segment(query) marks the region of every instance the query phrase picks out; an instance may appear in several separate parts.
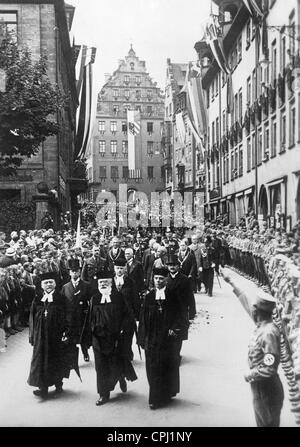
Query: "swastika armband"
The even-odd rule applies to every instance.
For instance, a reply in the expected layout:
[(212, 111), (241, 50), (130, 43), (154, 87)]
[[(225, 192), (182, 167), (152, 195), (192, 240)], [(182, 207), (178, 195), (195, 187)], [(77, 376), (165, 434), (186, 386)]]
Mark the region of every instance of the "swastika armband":
[(273, 354), (267, 353), (269, 354), (265, 354), (263, 361), (266, 366), (272, 366), (275, 362), (275, 356)]

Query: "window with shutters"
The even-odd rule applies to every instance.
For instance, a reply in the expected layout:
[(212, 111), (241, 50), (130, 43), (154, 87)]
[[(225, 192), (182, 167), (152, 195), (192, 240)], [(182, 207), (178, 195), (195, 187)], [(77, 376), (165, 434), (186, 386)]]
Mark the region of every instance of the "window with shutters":
[(114, 182), (115, 181), (119, 178), (118, 166), (111, 166), (111, 178)]
[(117, 153), (117, 142), (116, 140), (112, 140), (111, 143), (111, 153), (114, 157)]
[(122, 178), (124, 179), (128, 179), (129, 175), (129, 171), (128, 166), (123, 166), (122, 169)]
[(111, 121), (110, 124), (110, 129), (112, 133), (116, 133), (117, 131), (117, 121)]
[(153, 131), (153, 122), (147, 122), (147, 131), (149, 135), (152, 135)]
[(122, 122), (122, 130), (123, 134), (127, 134), (127, 122)]
[(100, 166), (99, 169), (99, 176), (100, 180), (105, 180), (107, 176), (106, 167), (107, 166)]
[(98, 121), (98, 129), (100, 134), (104, 134), (105, 130), (105, 121)]
[(128, 141), (122, 141), (122, 152), (124, 156), (127, 156), (128, 154)]
[(3, 38), (3, 37), (8, 36), (15, 42), (17, 41), (17, 12), (13, 11), (3, 11), (1, 12), (0, 13), (0, 24), (1, 28), (0, 39), (0, 43)]
[(154, 149), (154, 142), (152, 141), (147, 141), (147, 154), (151, 156), (153, 155)]
[(106, 151), (106, 141), (104, 140), (100, 140), (99, 143), (99, 154), (102, 156), (104, 156)]

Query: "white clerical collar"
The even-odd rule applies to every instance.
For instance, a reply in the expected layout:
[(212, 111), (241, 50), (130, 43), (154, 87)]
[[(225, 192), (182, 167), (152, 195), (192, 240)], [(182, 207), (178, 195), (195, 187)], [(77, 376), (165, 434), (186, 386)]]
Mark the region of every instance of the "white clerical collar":
[(178, 272), (174, 273), (176, 274), (172, 274), (170, 273), (171, 278), (174, 279), (178, 274)]
[(48, 301), (49, 303), (52, 302), (53, 302), (53, 295), (54, 291), (50, 292), (49, 294), (45, 292), (43, 297), (41, 301), (44, 302)]
[(116, 276), (115, 278), (115, 282), (117, 286), (119, 285), (123, 285), (124, 283), (124, 275), (120, 276)]
[(102, 296), (101, 297), (101, 304), (107, 303), (111, 303), (111, 299), (110, 296), (111, 290), (109, 289), (99, 289), (99, 293), (100, 292)]
[(79, 285), (80, 279), (76, 280), (78, 281), (71, 281), (74, 288), (75, 288)]
[(165, 293), (166, 287), (165, 287), (161, 289), (156, 289), (156, 295), (155, 299), (158, 300), (165, 300)]

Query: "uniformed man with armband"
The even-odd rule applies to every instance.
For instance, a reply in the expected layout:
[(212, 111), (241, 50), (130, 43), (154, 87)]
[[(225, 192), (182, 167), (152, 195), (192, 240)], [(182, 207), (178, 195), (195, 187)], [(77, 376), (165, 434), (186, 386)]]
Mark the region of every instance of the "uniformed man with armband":
[(277, 371), (280, 359), (280, 333), (279, 329), (272, 320), (272, 312), (275, 306), (276, 300), (270, 296), (262, 292), (257, 298), (252, 310), (253, 318), (256, 324), (256, 328), (250, 341), (248, 354), (249, 370), (245, 375), (245, 380), (250, 383), (253, 396), (253, 400), (256, 422), (258, 427), (278, 427), (280, 424), (280, 416), (284, 398), (283, 387)]

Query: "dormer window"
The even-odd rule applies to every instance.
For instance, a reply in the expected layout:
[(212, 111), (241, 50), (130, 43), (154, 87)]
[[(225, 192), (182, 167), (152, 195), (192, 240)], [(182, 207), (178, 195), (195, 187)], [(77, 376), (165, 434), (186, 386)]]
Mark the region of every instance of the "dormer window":
[(131, 61), (130, 66), (131, 70), (134, 71), (134, 63), (132, 62)]

